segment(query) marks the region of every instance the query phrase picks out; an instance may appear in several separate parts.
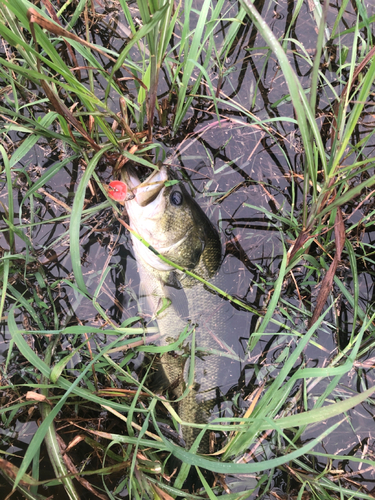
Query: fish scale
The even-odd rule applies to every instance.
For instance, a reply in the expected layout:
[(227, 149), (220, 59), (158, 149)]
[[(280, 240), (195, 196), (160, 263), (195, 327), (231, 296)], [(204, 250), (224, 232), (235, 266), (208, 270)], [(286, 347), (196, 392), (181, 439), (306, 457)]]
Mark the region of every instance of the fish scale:
[[(153, 174), (141, 184), (133, 168), (124, 170), (121, 177), (135, 196), (125, 204), (129, 217), (131, 227), (165, 257), (220, 287), (220, 279), (217, 274), (221, 261), (221, 243), (217, 231), (199, 206), (188, 193), (181, 183), (167, 187), (164, 183), (169, 177), (164, 165), (159, 171)], [(195, 345), (205, 350), (220, 349), (217, 339), (220, 339), (225, 322), (225, 301), (199, 281), (164, 263), (136, 238), (132, 237), (135, 255), (137, 260), (142, 292), (147, 299), (149, 311), (152, 315), (156, 315), (160, 336), (159, 345), (166, 345), (177, 340), (189, 321), (196, 326)], [(220, 364), (220, 356), (197, 351), (195, 359), (194, 383), (187, 395), (178, 404), (178, 414), (183, 421), (193, 423), (207, 423), (216, 398), (216, 389), (219, 384)], [(191, 337), (187, 337), (181, 349), (185, 354), (165, 353), (161, 357), (160, 363), (166, 379), (178, 398), (185, 392), (190, 363), (190, 357), (185, 353), (191, 350)], [(187, 448), (191, 447), (200, 430), (183, 424), (182, 432)], [(208, 453), (208, 434), (206, 433), (199, 447), (199, 451)], [(163, 299), (169, 299), (170, 305), (160, 313), (156, 314), (162, 307)], [(182, 200), (181, 205), (175, 204)]]

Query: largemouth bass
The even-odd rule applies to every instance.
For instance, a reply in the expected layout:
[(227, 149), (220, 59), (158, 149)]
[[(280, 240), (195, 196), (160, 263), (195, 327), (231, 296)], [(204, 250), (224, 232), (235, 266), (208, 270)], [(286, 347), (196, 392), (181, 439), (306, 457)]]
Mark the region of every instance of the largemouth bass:
[[(220, 328), (224, 326), (223, 309), (223, 300), (197, 280), (176, 269), (163, 261), (136, 238), (132, 235), (132, 241), (140, 275), (142, 294), (146, 296), (151, 314), (156, 316), (161, 338), (160, 345), (166, 345), (177, 340), (189, 321), (196, 326), (194, 380), (187, 395), (179, 402), (178, 411), (180, 417), (184, 422), (199, 423), (207, 423), (216, 398), (216, 391), (220, 369), (220, 356), (216, 354), (206, 354), (206, 350), (219, 349)], [(166, 187), (165, 183), (169, 178), (166, 167), (162, 166), (159, 171), (155, 171), (142, 184), (133, 168), (123, 169), (122, 178), (134, 195), (133, 199), (125, 202), (131, 228), (143, 238), (162, 255), (182, 267), (219, 286), (217, 273), (222, 259), (220, 238), (217, 231), (199, 206), (189, 194), (181, 182)], [(191, 354), (191, 336), (177, 354), (167, 352), (161, 356), (161, 366), (168, 384), (179, 398), (185, 392), (188, 377)], [(187, 448), (191, 447), (200, 430), (183, 424), (182, 432)], [(208, 452), (208, 437), (207, 432), (199, 446), (200, 451)], [(171, 303), (167, 308), (161, 308), (166, 300)]]

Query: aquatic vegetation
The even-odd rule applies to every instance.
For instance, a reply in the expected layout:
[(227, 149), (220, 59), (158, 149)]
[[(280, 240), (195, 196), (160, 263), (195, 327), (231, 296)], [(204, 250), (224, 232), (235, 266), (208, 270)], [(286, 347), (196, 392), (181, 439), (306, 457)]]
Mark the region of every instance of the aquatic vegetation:
[[(26, 0), (0, 1), (1, 62), (0, 67), (0, 144), (1, 276), (0, 313), (4, 345), (1, 364), (2, 476), (15, 488), (26, 498), (44, 499), (64, 487), (67, 497), (118, 498), (269, 498), (372, 498), (374, 391), (373, 229), (374, 207), (374, 8), (367, 2), (289, 2), (211, 1), (176, 3), (162, 0), (97, 4), (83, 1), (34, 5)], [(172, 346), (157, 343), (158, 331), (143, 312), (137, 292), (139, 280), (129, 238), (129, 227), (117, 202), (126, 202), (129, 194), (118, 179), (124, 166), (135, 163), (141, 176), (149, 173), (159, 161), (180, 169), (184, 184), (225, 238), (224, 285), (210, 282), (160, 253), (137, 234), (131, 234), (170, 266), (199, 281), (203, 291), (223, 296), (227, 314), (219, 349), (209, 346), (213, 355), (220, 356), (221, 382), (217, 390), (218, 402), (211, 422), (188, 423), (179, 415), (172, 387), (160, 392), (149, 383), (161, 358), (179, 351), (184, 341), (194, 343), (194, 327), (187, 322)], [(177, 431), (190, 426), (197, 441), (187, 450)], [(197, 344), (188, 377), (207, 352)], [(210, 435), (210, 455), (196, 452), (203, 435)]]

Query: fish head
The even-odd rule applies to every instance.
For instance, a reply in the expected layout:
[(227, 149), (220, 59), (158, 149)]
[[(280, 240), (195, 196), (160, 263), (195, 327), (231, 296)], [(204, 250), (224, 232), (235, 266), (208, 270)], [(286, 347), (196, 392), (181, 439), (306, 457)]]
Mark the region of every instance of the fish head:
[[(134, 169), (130, 168), (122, 169), (122, 179), (134, 194), (134, 198), (124, 203), (127, 211), (132, 229), (163, 256), (186, 269), (194, 270), (200, 261), (211, 238), (219, 238), (216, 231), (200, 207), (190, 195), (181, 182), (170, 185), (165, 183), (172, 178), (164, 165), (152, 173), (144, 182), (140, 181)], [(134, 249), (137, 258), (141, 257), (143, 261), (155, 269), (162, 271), (175, 269), (163, 261), (138, 240), (132, 236)]]

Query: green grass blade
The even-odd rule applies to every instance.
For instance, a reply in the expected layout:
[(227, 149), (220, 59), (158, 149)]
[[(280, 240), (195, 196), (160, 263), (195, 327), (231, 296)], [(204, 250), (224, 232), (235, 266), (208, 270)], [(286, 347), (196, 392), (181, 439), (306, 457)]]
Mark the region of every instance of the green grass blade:
[(10, 163), (8, 159), (7, 153), (2, 145), (0, 145), (0, 152), (2, 156), (5, 169), (6, 179), (7, 184), (8, 202), (8, 214), (7, 218), (11, 226), (8, 231), (9, 237), (9, 242), (10, 250), (13, 254), (15, 252), (14, 241), (14, 231), (12, 228), (14, 225), (14, 216), (13, 193), (13, 189), (11, 169)]
[(83, 276), (81, 263), (80, 244), (80, 233), (81, 219), (85, 196), (87, 185), (97, 164), (102, 156), (110, 149), (109, 145), (98, 152), (89, 163), (78, 186), (74, 200), (71, 214), (70, 229), (70, 249), (72, 265), (73, 270), (76, 282), (78, 287), (84, 294), (88, 295), (88, 291)]
[[(21, 145), (21, 146), (17, 148), (10, 159), (10, 163), (11, 167), (17, 164), (23, 157), (27, 155), (37, 142), (40, 138), (40, 134), (34, 133), (28, 137)], [(57, 117), (57, 113), (51, 112), (43, 116), (40, 121), (40, 126), (47, 130)]]
[(295, 109), (305, 151), (308, 171), (311, 179), (316, 179), (314, 154), (310, 138), (311, 134), (317, 146), (320, 160), (324, 170), (326, 171), (326, 159), (325, 150), (315, 119), (315, 115), (311, 109), (306, 97), (303, 89), (282, 47), (271, 30), (264, 21), (253, 4), (248, 0), (241, 0), (241, 1), (260, 33), (276, 56), (282, 69), (292, 100)]
[(188, 452), (181, 448), (174, 445), (159, 434), (168, 450), (177, 458), (185, 463), (206, 469), (216, 473), (229, 474), (246, 474), (257, 473), (280, 466), (293, 460), (307, 453), (322, 442), (322, 440), (338, 427), (342, 423), (343, 419), (325, 430), (320, 436), (310, 441), (299, 449), (276, 458), (248, 464), (227, 463), (216, 462)]

